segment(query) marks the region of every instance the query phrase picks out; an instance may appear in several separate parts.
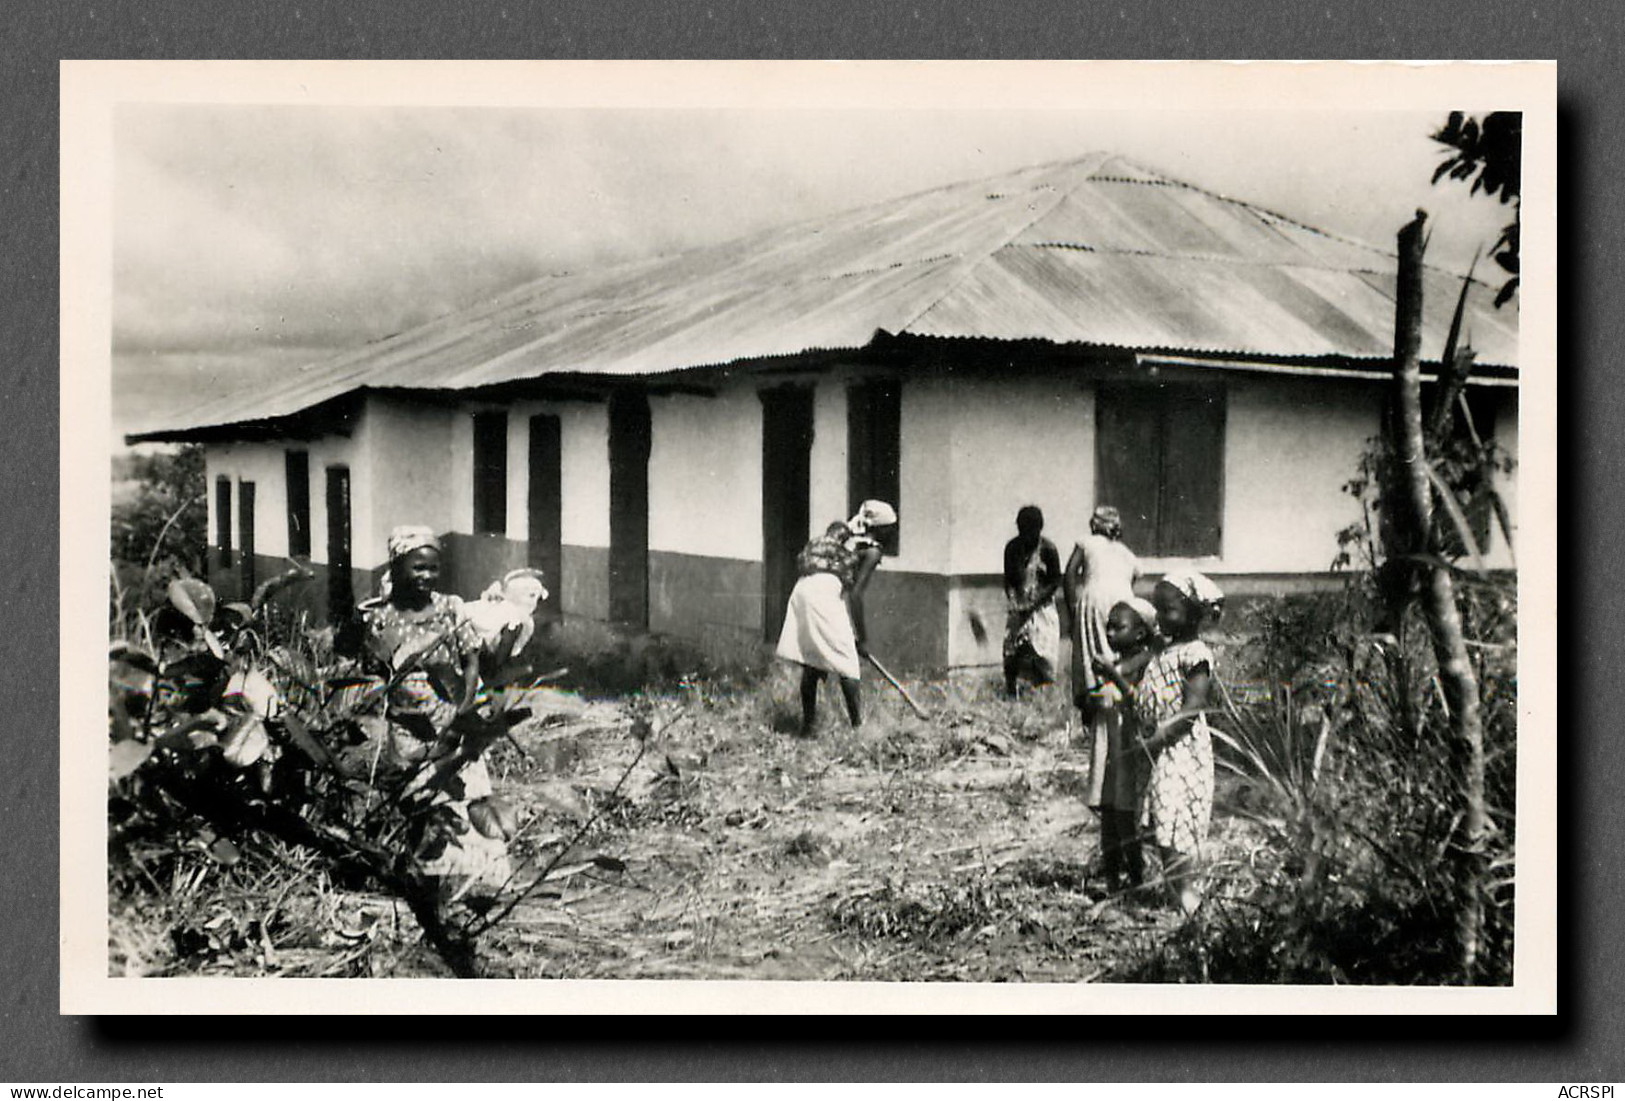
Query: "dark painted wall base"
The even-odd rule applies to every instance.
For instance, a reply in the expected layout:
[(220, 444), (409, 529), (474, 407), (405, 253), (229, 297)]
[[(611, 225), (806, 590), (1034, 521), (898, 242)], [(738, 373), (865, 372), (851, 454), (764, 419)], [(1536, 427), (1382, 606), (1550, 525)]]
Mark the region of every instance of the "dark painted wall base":
[[(769, 652), (777, 638), (764, 638), (761, 563), (652, 550), (649, 557), (650, 632), (717, 645), (719, 653)], [(943, 671), (949, 667), (949, 592), (1000, 588), (1001, 578), (991, 574), (947, 576), (891, 570), (882, 565), (871, 581), (866, 604), (871, 650), (892, 670)], [(500, 536), (445, 535), (442, 589), (471, 600), (507, 571), (528, 564), (528, 544)], [(548, 578), (551, 617), (605, 623), (608, 618), (608, 549), (565, 545), (560, 578)], [(1348, 582), (1348, 574), (1331, 573), (1214, 575), (1233, 605), (1255, 599), (1334, 589)], [(316, 563), (312, 580), (279, 592), (275, 603), (292, 615), (304, 614), (314, 626), (328, 623), (328, 568)], [(248, 601), (240, 552), (227, 556), (210, 547), (206, 559), (208, 579), (222, 601)], [(352, 570), (352, 588), (357, 602), (373, 596), (384, 568)], [(287, 560), (256, 555), (253, 580), (259, 584), (286, 571)], [(1148, 594), (1155, 578), (1150, 577), (1137, 586)]]
[(649, 555), (650, 630), (681, 636), (698, 636), (716, 628), (739, 634), (742, 640), (762, 638), (763, 572), (759, 562), (655, 551)]
[[(222, 602), (248, 602), (253, 594), (253, 588), (287, 572), (290, 567), (287, 559), (258, 555), (254, 556), (253, 585), (245, 584), (242, 555), (236, 551), (228, 555), (210, 547), (206, 555), (206, 579)], [(273, 603), (294, 617), (303, 614), (311, 625), (326, 625), (330, 620), (329, 595), (329, 568), (324, 564), (311, 564), (313, 576), (310, 580), (295, 583), (276, 592)], [(351, 573), (351, 590), (356, 603), (375, 594), (382, 570), (353, 569)]]
[(562, 576), (555, 585), (550, 578), (548, 585), (564, 614), (599, 621), (607, 621), (609, 617), (609, 553), (607, 548), (564, 544), (561, 549)]
[[(498, 581), (509, 571), (527, 565), (528, 544), (496, 535), (472, 535), (460, 533), (446, 533), (442, 538), (442, 572), (440, 586), (443, 591), (455, 594), (467, 600), (477, 599), (492, 582)], [(550, 578), (546, 585), (551, 591), (554, 587)]]
[(890, 570), (883, 564), (873, 575), (865, 597), (865, 615), (871, 651), (891, 670), (934, 670), (946, 668), (948, 661), (948, 595), (951, 580), (948, 576)]

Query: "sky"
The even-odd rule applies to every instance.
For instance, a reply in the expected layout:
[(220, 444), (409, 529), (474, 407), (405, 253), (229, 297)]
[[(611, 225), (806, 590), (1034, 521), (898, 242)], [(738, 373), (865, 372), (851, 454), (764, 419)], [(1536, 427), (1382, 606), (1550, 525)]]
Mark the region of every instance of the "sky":
[(476, 302), (537, 276), (687, 249), (948, 183), (1110, 150), (1155, 171), (1357, 239), (1391, 247), (1394, 235), (1420, 206), (1431, 215), (1430, 262), (1461, 270), (1510, 217), (1510, 209), (1459, 184), (1429, 183), (1442, 149), (1427, 136), (1443, 121), (1436, 113), (1373, 111), (785, 110), (426, 108), (182, 105), (121, 105), (114, 118), (113, 342), (115, 430), (127, 431), (231, 387), (380, 338)]

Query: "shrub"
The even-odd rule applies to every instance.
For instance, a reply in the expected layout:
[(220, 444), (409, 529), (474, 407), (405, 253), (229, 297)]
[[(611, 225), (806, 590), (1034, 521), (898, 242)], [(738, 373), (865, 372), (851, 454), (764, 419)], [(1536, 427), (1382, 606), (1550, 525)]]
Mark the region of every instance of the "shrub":
[[(513, 837), (519, 827), (514, 811), (495, 798), (471, 803), (467, 820), (450, 813), (441, 797), (462, 798), (459, 771), (531, 714), (537, 693), (494, 691), (485, 707), (457, 716), (420, 767), (392, 772), (378, 765), (381, 704), (390, 687), (379, 678), (363, 678), (320, 637), (300, 632), (273, 644), (262, 604), (221, 604), (205, 582), (185, 577), (169, 583), (162, 607), (131, 611), (134, 637), (115, 641), (110, 657), (110, 890), (125, 897), (150, 889), (166, 901), (183, 934), (197, 905), (185, 901), (210, 875), (237, 873), (249, 852), (256, 866), (268, 859), (292, 867), (314, 860), (323, 878), (387, 893), (405, 902), (431, 946), (457, 975), (477, 975), (477, 939), (547, 881), (567, 874), (559, 865), (595, 821), (590, 815), (527, 883), (508, 882), (494, 896), (464, 897), (468, 885), (421, 872), (420, 865), (472, 827), (489, 836)], [(239, 951), (244, 946), (224, 933), (175, 942), (176, 953), (199, 956)], [(230, 914), (231, 930), (252, 931), (242, 914)], [(651, 723), (646, 717), (633, 722), (634, 732), (647, 736)], [(414, 667), (407, 660), (395, 674), (398, 679)]]
[[(1239, 651), (1249, 668), (1263, 673), (1269, 694), (1253, 701), (1226, 694), (1223, 714), (1212, 718), (1220, 768), (1240, 779), (1240, 792), (1228, 810), (1251, 821), (1264, 840), (1247, 868), (1215, 868), (1204, 912), (1119, 977), (1134, 981), (1437, 983), (1452, 981), (1459, 962), (1454, 929), (1455, 890), (1449, 858), (1461, 805), (1460, 770), (1424, 624), (1413, 608), (1392, 636), (1372, 632), (1372, 603), (1356, 581), (1346, 593), (1263, 602), (1249, 613), (1256, 633)], [(1515, 826), (1515, 596), (1510, 584), (1482, 579), (1464, 587), (1463, 610), (1484, 702), (1492, 878), (1481, 886), (1485, 902), (1485, 943), (1477, 981), (1500, 985), (1511, 981)]]

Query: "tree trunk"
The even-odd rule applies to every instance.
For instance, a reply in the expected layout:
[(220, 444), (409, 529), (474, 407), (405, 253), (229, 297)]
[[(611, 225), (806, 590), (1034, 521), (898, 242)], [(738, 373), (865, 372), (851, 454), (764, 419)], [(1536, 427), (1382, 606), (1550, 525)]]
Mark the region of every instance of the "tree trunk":
[[(1467, 649), (1451, 571), (1437, 556), (1425, 563), (1422, 593), (1450, 725), (1451, 745), (1464, 800), (1454, 849), (1460, 981), (1471, 984), (1476, 975), (1483, 923), (1484, 839), (1487, 823), (1485, 808), (1483, 734), (1478, 683)], [(1422, 311), (1422, 229), (1426, 215), (1421, 211), (1398, 235), (1399, 264), (1396, 293), (1395, 376), (1397, 390), (1392, 424), (1397, 466), (1391, 486), (1403, 492), (1384, 502), (1393, 520), (1394, 551), (1403, 539), (1407, 555), (1426, 555), (1435, 550), (1427, 541), (1431, 526), (1431, 490), (1427, 471), (1421, 402), (1420, 338)]]

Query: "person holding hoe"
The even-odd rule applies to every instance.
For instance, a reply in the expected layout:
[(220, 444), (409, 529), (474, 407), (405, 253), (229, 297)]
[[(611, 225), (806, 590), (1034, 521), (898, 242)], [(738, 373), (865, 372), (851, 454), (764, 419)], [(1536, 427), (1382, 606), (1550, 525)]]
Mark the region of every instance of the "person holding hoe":
[(852, 728), (861, 727), (862, 714), (860, 694), (861, 658), (865, 655), (868, 635), (863, 598), (870, 580), (894, 534), (898, 520), (895, 509), (884, 501), (866, 500), (849, 521), (832, 523), (823, 534), (811, 540), (798, 555), (798, 580), (791, 594), (776, 653), (779, 657), (802, 665), (800, 692), (802, 711), (801, 736), (813, 736), (816, 724), (818, 688), (826, 673), (837, 676)]

